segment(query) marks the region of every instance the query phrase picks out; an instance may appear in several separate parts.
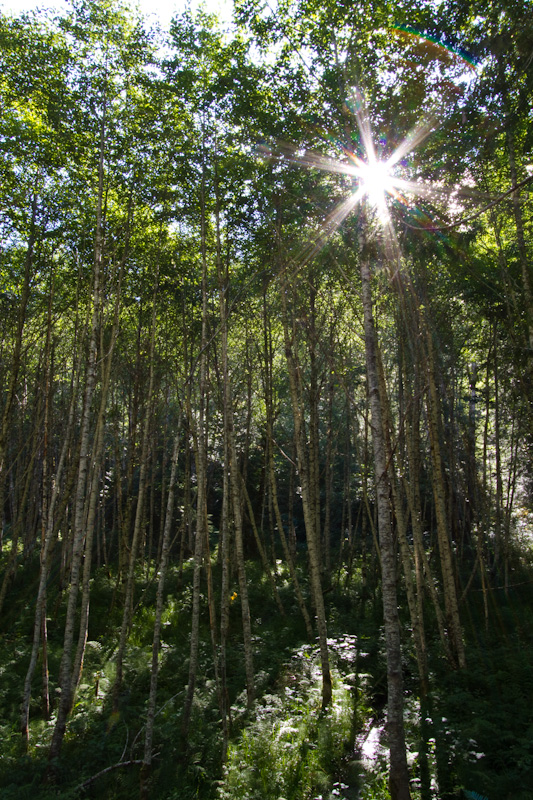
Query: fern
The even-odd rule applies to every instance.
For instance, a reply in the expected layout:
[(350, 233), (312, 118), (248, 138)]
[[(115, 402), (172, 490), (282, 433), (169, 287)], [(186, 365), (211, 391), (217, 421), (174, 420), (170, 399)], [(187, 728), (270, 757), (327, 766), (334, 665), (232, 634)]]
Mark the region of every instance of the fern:
[(474, 791), (464, 790), (463, 791), (463, 792), (467, 800), (488, 800), (488, 798)]

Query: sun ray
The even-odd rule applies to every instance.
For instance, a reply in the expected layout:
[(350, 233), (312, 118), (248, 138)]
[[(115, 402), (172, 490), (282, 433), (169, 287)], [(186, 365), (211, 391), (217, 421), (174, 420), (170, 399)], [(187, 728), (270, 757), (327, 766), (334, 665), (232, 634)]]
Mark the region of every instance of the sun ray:
[(377, 161), (373, 163), (363, 164), (358, 168), (358, 175), (366, 194), (371, 202), (376, 207), (381, 206), (384, 202), (386, 193), (390, 192), (393, 186), (394, 180), (385, 162)]
[(376, 162), (376, 156), (368, 111), (365, 100), (361, 92), (357, 89), (352, 89), (352, 110), (355, 116), (361, 137), (362, 142), (368, 164)]
[(415, 149), (430, 135), (434, 132), (437, 125), (434, 117), (431, 117), (426, 120), (413, 127), (409, 133), (397, 147), (387, 161), (388, 167), (393, 167), (406, 157), (409, 153)]
[(448, 198), (456, 191), (455, 188), (440, 186), (428, 183), (411, 181), (398, 178), (394, 182), (394, 187), (397, 192), (401, 194), (409, 194), (428, 199), (437, 199)]
[(477, 203), (482, 200), (493, 200), (494, 196), (477, 190), (470, 187), (458, 186), (442, 186), (437, 184), (418, 181), (411, 181), (399, 178), (394, 178), (393, 183), (394, 189), (399, 193), (409, 194), (428, 199), (441, 200), (450, 200), (454, 199), (471, 200)]
[(333, 209), (321, 225), (321, 229), (319, 234), (310, 246), (302, 254), (301, 265), (309, 262), (321, 250), (325, 243), (341, 225), (348, 215), (352, 212), (355, 207), (364, 197), (364, 191), (361, 186), (357, 191), (351, 194)]
[(356, 168), (351, 164), (343, 162), (313, 151), (304, 151), (303, 153), (297, 148), (289, 143), (277, 142), (275, 148), (264, 144), (258, 145), (258, 151), (263, 157), (270, 158), (280, 161), (284, 161), (297, 166), (317, 169), (323, 171), (351, 176), (356, 176)]
[(387, 205), (385, 202), (383, 211), (381, 212), (380, 219), (383, 232), (383, 242), (387, 263), (395, 268), (399, 266), (400, 258), (400, 248), (395, 228)]

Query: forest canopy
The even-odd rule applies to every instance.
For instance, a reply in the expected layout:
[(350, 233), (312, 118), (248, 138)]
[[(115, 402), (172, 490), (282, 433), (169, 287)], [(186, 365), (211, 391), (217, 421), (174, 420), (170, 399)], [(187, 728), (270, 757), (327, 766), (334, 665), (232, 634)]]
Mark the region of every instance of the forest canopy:
[[(0, 782), (2, 797), (216, 798), (220, 800), (313, 800), (323, 798), (526, 800), (532, 797), (533, 719), (531, 712), (533, 475), (533, 275), (532, 270), (533, 6), (530, 0), (404, 2), (321, 0), (235, 0), (233, 25), (225, 27), (205, 10), (174, 17), (168, 30), (151, 29), (139, 13), (118, 0), (71, 0), (65, 13), (0, 14)], [(376, 740), (371, 760), (365, 743)]]

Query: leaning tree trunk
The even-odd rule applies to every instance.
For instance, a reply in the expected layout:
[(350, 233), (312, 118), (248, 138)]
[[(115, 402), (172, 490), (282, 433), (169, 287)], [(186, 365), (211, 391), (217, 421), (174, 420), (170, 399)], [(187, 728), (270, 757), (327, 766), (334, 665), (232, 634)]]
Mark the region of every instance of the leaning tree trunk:
[[(114, 319), (111, 335), (111, 340), (106, 358), (102, 366), (102, 377), (100, 399), (100, 406), (95, 431), (92, 458), (92, 468), (86, 518), (86, 532), (85, 551), (82, 581), (82, 592), (79, 634), (72, 675), (72, 688), (73, 700), (81, 679), (88, 631), (90, 602), (90, 588), (94, 532), (96, 523), (96, 511), (99, 494), (100, 474), (104, 448), (104, 434), (105, 418), (110, 381), (114, 347), (118, 333), (119, 324), (120, 288), (124, 259), (121, 267), (114, 314)], [(104, 352), (104, 342), (101, 334), (101, 352)]]
[(72, 548), (69, 592), (59, 682), (61, 693), (57, 719), (49, 753), (50, 761), (59, 756), (66, 727), (67, 718), (71, 707), (72, 675), (71, 657), (76, 621), (76, 614), (85, 536), (84, 512), (85, 508), (85, 497), (89, 460), (91, 403), (96, 380), (96, 349), (99, 299), (99, 272), (94, 282), (98, 281), (98, 298), (94, 300), (93, 323), (89, 351), (89, 362), (87, 372), (81, 433), (77, 488), (76, 492), (74, 518), (74, 536)]
[[(44, 633), (43, 622), (46, 612), (46, 589), (49, 573), (49, 560), (57, 531), (55, 524), (55, 511), (68, 452), (70, 447), (77, 393), (76, 387), (73, 386), (69, 413), (60, 456), (53, 481), (52, 491), (47, 510), (46, 527), (42, 544), (40, 558), (40, 574), (36, 602), (32, 648), (30, 659), (25, 679), (21, 709), (21, 733), (26, 744), (29, 739), (29, 711), (32, 680), (37, 662), (41, 637)], [(46, 491), (45, 485), (42, 492)]]

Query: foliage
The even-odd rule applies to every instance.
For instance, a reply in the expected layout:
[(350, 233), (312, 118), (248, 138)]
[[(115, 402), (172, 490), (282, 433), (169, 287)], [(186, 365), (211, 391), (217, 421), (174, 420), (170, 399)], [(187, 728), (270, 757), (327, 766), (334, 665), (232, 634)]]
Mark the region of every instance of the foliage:
[[(3, 797), (129, 797), (303, 800), (354, 795), (389, 799), (387, 756), (365, 766), (356, 755), (366, 731), (381, 732), (387, 699), (387, 637), (383, 629), (382, 587), (398, 590), (409, 768), (415, 796), (448, 800), (529, 800), (532, 786), (531, 652), (533, 299), (531, 216), (531, 0), (426, 2), (281, 0), (273, 8), (257, 0), (236, 0), (236, 28), (224, 33), (213, 15), (188, 10), (164, 32), (151, 31), (138, 14), (117, 0), (72, 0), (64, 13), (0, 14), (0, 788)], [(369, 157), (366, 124), (372, 129), (378, 159), (387, 159), (423, 121), (417, 148), (404, 147), (394, 170), (420, 189), (412, 198), (400, 182), (390, 196), (384, 235), (371, 208), (359, 206), (340, 223), (339, 204), (355, 197), (358, 159)], [(371, 413), (363, 291), (371, 288), (383, 424), (377, 427)], [(326, 606), (321, 644), (335, 665), (333, 703), (322, 710), (313, 624)], [(393, 522), (395, 566), (382, 582), (376, 500), (386, 481), (386, 518)], [(453, 607), (459, 607), (455, 643), (465, 641), (467, 668), (455, 669)], [(243, 660), (253, 655), (256, 705), (246, 696)], [(377, 469), (371, 439), (383, 427), (387, 468)], [(58, 723), (58, 702), (71, 688), (75, 691), (65, 732)], [(172, 512), (166, 525), (174, 444), (177, 460)], [(61, 755), (47, 763), (54, 731), (64, 738)], [(30, 723), (21, 737), (23, 694)], [(242, 515), (244, 561), (235, 533)], [(155, 698), (152, 739), (146, 735)], [(182, 724), (190, 694), (191, 721)], [(360, 274), (367, 260), (369, 287)]]

